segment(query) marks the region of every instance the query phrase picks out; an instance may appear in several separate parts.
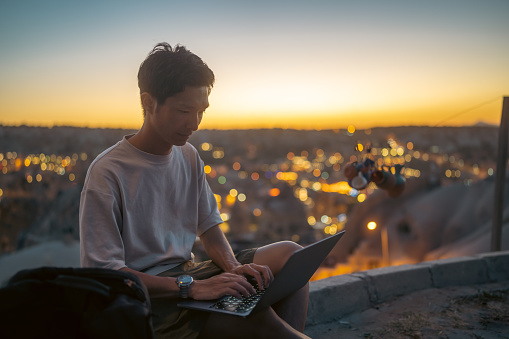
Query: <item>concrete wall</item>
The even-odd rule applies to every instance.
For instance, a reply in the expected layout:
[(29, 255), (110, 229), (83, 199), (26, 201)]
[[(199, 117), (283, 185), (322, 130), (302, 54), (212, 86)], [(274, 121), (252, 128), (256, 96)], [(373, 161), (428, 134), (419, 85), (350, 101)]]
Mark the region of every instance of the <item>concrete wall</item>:
[(313, 325), (330, 322), (352, 313), (360, 312), (396, 297), (424, 289), (488, 283), (493, 282), (509, 281), (509, 251), (505, 251), (458, 258), (452, 258), (415, 264), (388, 267), (333, 277), (316, 281), (310, 282), (310, 298), (306, 325)]

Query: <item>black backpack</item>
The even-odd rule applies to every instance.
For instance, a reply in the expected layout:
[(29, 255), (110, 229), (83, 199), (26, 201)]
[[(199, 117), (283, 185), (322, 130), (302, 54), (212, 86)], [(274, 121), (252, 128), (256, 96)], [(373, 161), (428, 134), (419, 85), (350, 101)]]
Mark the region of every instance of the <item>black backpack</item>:
[(94, 268), (67, 268), (44, 267), (35, 269), (21, 271), (11, 278), (5, 287), (0, 289), (0, 338), (109, 338), (135, 339), (153, 338), (150, 310), (150, 302), (146, 288), (137, 276), (122, 271)]

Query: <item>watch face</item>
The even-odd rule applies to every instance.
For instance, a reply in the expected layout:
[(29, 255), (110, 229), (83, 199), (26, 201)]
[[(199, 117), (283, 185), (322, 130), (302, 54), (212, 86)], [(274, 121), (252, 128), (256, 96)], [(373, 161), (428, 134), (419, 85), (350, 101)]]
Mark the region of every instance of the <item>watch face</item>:
[(183, 275), (178, 277), (178, 283), (179, 285), (183, 285), (185, 286), (191, 284), (193, 282), (193, 278), (191, 276), (187, 275)]

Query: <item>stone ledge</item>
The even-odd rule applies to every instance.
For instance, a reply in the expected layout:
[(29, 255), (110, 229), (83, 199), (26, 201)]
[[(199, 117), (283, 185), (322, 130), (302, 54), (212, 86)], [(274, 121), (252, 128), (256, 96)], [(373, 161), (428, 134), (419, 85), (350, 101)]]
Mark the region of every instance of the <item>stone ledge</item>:
[(509, 280), (509, 251), (488, 253), (465, 257), (444, 259), (411, 265), (392, 266), (328, 278), (316, 281), (310, 282), (310, 298), (306, 325), (308, 326), (335, 321), (349, 314), (360, 312), (397, 297), (417, 291), (426, 289), (489, 283)]
[(368, 285), (364, 279), (351, 275), (342, 275), (316, 281), (310, 284), (310, 296), (307, 321), (311, 324), (315, 324), (333, 321), (349, 313), (361, 311), (370, 307), (371, 303), (369, 299)]
[(450, 258), (441, 260), (422, 263), (417, 265), (422, 265), (428, 267), (431, 272), (431, 276), (433, 281), (433, 287), (440, 288), (451, 286), (458, 286), (484, 283), (489, 282), (488, 269), (485, 261), (477, 257), (461, 257), (459, 258)]
[(431, 274), (428, 268), (415, 265), (403, 265), (399, 266), (386, 267), (357, 273), (354, 275), (363, 275), (370, 281), (370, 285), (372, 286), (370, 299), (374, 305), (391, 299), (396, 296), (404, 295), (416, 291), (432, 287), (432, 283)]
[(509, 251), (503, 252), (497, 252), (481, 254), (475, 256), (485, 261), (488, 271), (488, 277), (490, 282), (496, 282), (509, 280)]

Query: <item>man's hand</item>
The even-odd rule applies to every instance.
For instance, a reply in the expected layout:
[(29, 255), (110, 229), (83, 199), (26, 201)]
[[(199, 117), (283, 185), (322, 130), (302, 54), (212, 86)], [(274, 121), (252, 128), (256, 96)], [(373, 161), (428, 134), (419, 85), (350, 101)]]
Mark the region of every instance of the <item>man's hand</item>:
[(230, 272), (238, 275), (247, 276), (252, 276), (256, 281), (261, 291), (270, 285), (274, 278), (272, 273), (269, 267), (264, 265), (258, 265), (253, 263), (249, 263), (251, 264), (240, 265), (230, 270)]
[(192, 299), (199, 300), (211, 300), (219, 298), (226, 295), (231, 295), (240, 298), (251, 295), (256, 293), (256, 291), (243, 275), (228, 273), (223, 273), (216, 276), (203, 280), (195, 280), (190, 289), (189, 295)]

